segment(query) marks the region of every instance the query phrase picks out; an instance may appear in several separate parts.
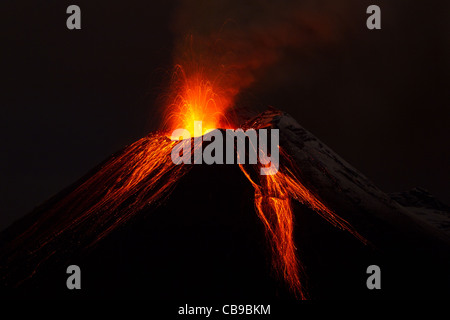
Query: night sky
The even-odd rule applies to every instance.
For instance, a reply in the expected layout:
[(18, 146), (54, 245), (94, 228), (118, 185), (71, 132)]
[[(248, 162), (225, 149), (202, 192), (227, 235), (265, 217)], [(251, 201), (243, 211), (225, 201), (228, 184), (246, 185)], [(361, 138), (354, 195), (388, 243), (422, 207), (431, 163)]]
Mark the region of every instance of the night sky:
[[(219, 16), (198, 17), (189, 15), (203, 11), (187, 8), (190, 2), (164, 1), (157, 3), (146, 1), (43, 1), (3, 0), (0, 5), (1, 108), (0, 209), (0, 230), (79, 178), (109, 155), (158, 128), (161, 99), (173, 62), (174, 49), (184, 27), (192, 21), (208, 21), (201, 27), (219, 28), (224, 19), (230, 18), (242, 27), (242, 33), (266, 23), (275, 25), (292, 4), (297, 8), (309, 7), (313, 1), (290, 1), (272, 8), (267, 4), (261, 7), (258, 1), (236, 1), (226, 6)], [(450, 128), (449, 124), (450, 12), (448, 1), (372, 1), (350, 0), (339, 2), (329, 0), (313, 6), (317, 16), (312, 26), (329, 26), (328, 41), (314, 41), (315, 32), (311, 30), (311, 40), (301, 45), (278, 49), (277, 61), (259, 73), (252, 85), (242, 89), (235, 105), (262, 111), (269, 105), (288, 112), (302, 125), (385, 191), (404, 191), (417, 186), (423, 187), (448, 204), (450, 200)], [(366, 27), (366, 7), (371, 4), (380, 5), (382, 12), (382, 29), (370, 31)], [(66, 29), (66, 7), (71, 4), (80, 5), (82, 14), (82, 30)], [(217, 1), (217, 7), (224, 6), (223, 1)]]

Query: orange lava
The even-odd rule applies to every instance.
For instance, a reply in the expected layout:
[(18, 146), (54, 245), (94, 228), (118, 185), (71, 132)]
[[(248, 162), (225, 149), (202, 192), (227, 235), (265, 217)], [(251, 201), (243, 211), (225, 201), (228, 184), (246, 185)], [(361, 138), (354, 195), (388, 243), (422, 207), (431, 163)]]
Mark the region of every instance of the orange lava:
[(292, 159), (280, 147), (280, 159), (287, 164), (273, 175), (259, 175), (259, 165), (252, 166), (253, 170), (250, 172), (245, 165), (239, 165), (242, 171), (255, 189), (255, 209), (266, 230), (266, 234), (272, 253), (272, 265), (275, 272), (286, 282), (293, 293), (300, 299), (307, 299), (307, 293), (301, 281), (302, 267), (296, 253), (296, 248), (293, 237), (294, 225), (294, 215), (292, 207), (292, 199), (308, 206), (333, 225), (349, 232), (365, 244), (366, 241), (348, 222), (341, 218), (330, 209), (316, 196), (302, 184), (296, 171), (296, 166)]
[[(227, 129), (232, 127), (226, 115), (227, 110), (231, 107), (231, 100), (226, 98), (220, 94), (219, 86), (212, 81), (207, 79), (200, 70), (187, 75), (181, 65), (176, 65), (172, 83), (172, 92), (170, 95), (168, 106), (164, 115), (164, 119), (163, 130), (171, 132), (176, 129), (187, 129), (192, 137), (196, 137), (201, 136), (217, 128)], [(193, 124), (201, 121), (201, 128)]]
[(101, 166), (99, 170), (71, 191), (62, 199), (46, 208), (34, 223), (8, 246), (10, 251), (6, 253), (11, 261), (26, 251), (30, 260), (39, 259), (31, 272), (22, 282), (33, 275), (38, 267), (55, 253), (48, 250), (50, 244), (63, 243), (64, 250), (77, 250), (90, 247), (135, 216), (137, 212), (150, 205), (159, 205), (170, 192), (179, 180), (192, 167), (188, 166), (177, 166), (172, 162), (170, 154), (176, 142), (170, 140), (163, 133), (157, 132), (145, 137), (128, 146), (119, 154), (113, 156)]

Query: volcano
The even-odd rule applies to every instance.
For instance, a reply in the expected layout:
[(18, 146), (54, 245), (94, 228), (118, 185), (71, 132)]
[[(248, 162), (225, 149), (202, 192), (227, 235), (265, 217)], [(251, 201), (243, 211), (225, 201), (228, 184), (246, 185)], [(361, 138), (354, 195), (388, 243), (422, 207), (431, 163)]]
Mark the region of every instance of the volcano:
[[(1, 293), (3, 297), (92, 298), (210, 299), (315, 299), (450, 298), (450, 242), (448, 232), (423, 218), (429, 213), (432, 203), (421, 210), (416, 197), (386, 194), (287, 114), (272, 108), (242, 124), (242, 128), (279, 129), (280, 171), (271, 176), (259, 176), (254, 166), (233, 164), (174, 165), (169, 154), (176, 143), (161, 132), (154, 132), (117, 152), (76, 182), (47, 201), (0, 234), (0, 259)], [(82, 290), (68, 290), (66, 286), (68, 265), (78, 265), (82, 271)], [(369, 290), (366, 285), (367, 269), (372, 264), (381, 268), (381, 290)], [(440, 225), (448, 225), (450, 214), (445, 205), (439, 205)]]

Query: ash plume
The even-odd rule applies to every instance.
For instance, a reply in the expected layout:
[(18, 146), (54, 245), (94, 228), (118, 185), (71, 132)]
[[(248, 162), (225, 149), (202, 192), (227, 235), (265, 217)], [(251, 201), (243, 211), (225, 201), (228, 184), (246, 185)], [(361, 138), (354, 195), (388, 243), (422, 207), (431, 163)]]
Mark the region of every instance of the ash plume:
[(280, 3), (272, 1), (237, 1), (182, 1), (173, 16), (172, 29), (175, 37), (174, 64), (183, 66), (186, 77), (200, 73), (220, 89), (220, 93), (227, 104), (226, 110), (233, 107), (237, 94), (254, 83), (257, 79), (261, 79), (268, 68), (276, 67), (283, 59), (286, 52), (301, 52), (319, 47), (336, 45), (351, 26), (346, 21), (345, 17), (353, 12), (351, 1), (342, 1), (338, 3), (331, 1), (284, 1)]

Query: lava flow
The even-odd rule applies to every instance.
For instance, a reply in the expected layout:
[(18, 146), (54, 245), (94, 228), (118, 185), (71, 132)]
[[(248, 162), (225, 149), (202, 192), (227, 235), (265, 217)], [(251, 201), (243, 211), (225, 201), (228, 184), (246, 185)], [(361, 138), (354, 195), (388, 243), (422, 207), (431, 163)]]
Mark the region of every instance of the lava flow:
[[(90, 247), (129, 220), (148, 205), (162, 203), (177, 183), (193, 166), (185, 164), (175, 165), (171, 159), (171, 151), (178, 142), (167, 138), (171, 129), (186, 128), (194, 137), (194, 121), (203, 121), (203, 134), (212, 129), (233, 127), (226, 117), (226, 112), (232, 102), (220, 96), (213, 81), (203, 79), (201, 73), (187, 76), (179, 65), (176, 72), (178, 81), (166, 114), (163, 130), (150, 134), (127, 147), (120, 153), (112, 157), (95, 173), (72, 190), (61, 200), (54, 203), (24, 232), (12, 242), (7, 253), (8, 261), (12, 261), (23, 252), (28, 252), (27, 263), (33, 268), (20, 282), (32, 276), (38, 270), (40, 265), (56, 253), (53, 248), (60, 246), (67, 251)], [(255, 190), (254, 201), (256, 213), (264, 225), (272, 256), (272, 266), (277, 275), (285, 281), (293, 294), (302, 299), (308, 298), (300, 276), (302, 268), (296, 253), (296, 247), (293, 239), (294, 225), (294, 213), (292, 207), (292, 200), (297, 200), (313, 209), (329, 222), (336, 226), (348, 231), (364, 242), (365, 240), (344, 220), (338, 216), (301, 183), (295, 163), (280, 146), (280, 157), (284, 166), (274, 175), (258, 175), (260, 165), (238, 165)]]
[(288, 154), (280, 148), (280, 157), (285, 164), (279, 171), (272, 175), (264, 175), (254, 174), (259, 172), (258, 166), (253, 166), (252, 172), (243, 165), (239, 166), (255, 190), (255, 209), (265, 228), (268, 241), (272, 251), (272, 265), (275, 272), (286, 282), (293, 293), (301, 299), (307, 299), (307, 293), (301, 282), (300, 276), (302, 269), (296, 253), (296, 247), (293, 239), (294, 221), (294, 215), (292, 205), (292, 199), (308, 206), (333, 225), (349, 232), (364, 243), (368, 243), (349, 223), (337, 215), (306, 187), (301, 183), (295, 164)]

